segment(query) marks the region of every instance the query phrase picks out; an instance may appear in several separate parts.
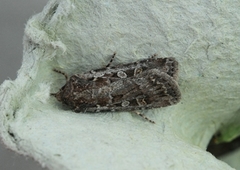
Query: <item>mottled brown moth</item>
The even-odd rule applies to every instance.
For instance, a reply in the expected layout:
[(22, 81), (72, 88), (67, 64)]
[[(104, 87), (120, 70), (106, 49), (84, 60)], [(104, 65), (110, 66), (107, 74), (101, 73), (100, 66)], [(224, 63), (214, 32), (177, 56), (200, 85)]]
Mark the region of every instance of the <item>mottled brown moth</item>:
[(66, 84), (56, 93), (52, 93), (51, 95), (55, 96), (57, 100), (68, 106), (76, 112), (96, 112), (133, 111), (147, 120), (153, 123), (155, 122), (146, 117), (137, 110), (165, 107), (178, 103), (181, 97), (181, 95), (177, 81), (178, 75), (178, 62), (173, 58), (157, 58), (155, 54), (152, 57), (135, 62), (126, 64), (121, 64), (114, 66), (110, 66), (115, 55), (115, 52), (111, 60), (108, 65), (104, 68), (89, 71), (89, 72), (79, 74), (75, 74), (70, 77), (68, 75), (61, 71), (54, 69), (54, 71), (60, 73), (66, 77)]

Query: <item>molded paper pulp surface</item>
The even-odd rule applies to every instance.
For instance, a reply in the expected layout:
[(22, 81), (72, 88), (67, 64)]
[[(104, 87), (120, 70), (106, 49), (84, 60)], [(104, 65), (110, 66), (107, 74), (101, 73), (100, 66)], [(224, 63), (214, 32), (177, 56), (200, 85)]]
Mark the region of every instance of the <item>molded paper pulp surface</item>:
[[(233, 169), (204, 150), (212, 136), (218, 129), (231, 123), (237, 125), (239, 118), (239, 85), (240, 61), (238, 43), (239, 45), (239, 12), (240, 2), (201, 1), (195, 0), (190, 2), (180, 1), (98, 1), (77, 1), (73, 0), (57, 1), (51, 0), (42, 12), (32, 17), (28, 22), (25, 29), (23, 62), (16, 80), (7, 80), (0, 86), (0, 130), (4, 143), (10, 148), (20, 153), (31, 156), (43, 165), (53, 169), (138, 169)], [(52, 71), (53, 67), (69, 74), (81, 73), (106, 66), (115, 51), (117, 54), (112, 64), (128, 63), (143, 59), (156, 53), (161, 57), (174, 57), (179, 63), (179, 84), (182, 95), (181, 103), (168, 107), (142, 111), (145, 115), (154, 120), (157, 124), (152, 124), (129, 112), (110, 112), (97, 114), (75, 113), (65, 108), (49, 94), (58, 91), (65, 83), (64, 77)], [(236, 129), (232, 136), (239, 134)]]

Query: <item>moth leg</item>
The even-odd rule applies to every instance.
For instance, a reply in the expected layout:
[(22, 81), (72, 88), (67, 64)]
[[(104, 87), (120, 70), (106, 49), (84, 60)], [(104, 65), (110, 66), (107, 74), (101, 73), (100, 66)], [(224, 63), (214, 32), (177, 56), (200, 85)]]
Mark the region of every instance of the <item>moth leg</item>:
[(64, 75), (66, 80), (68, 80), (68, 75), (65, 73), (59, 70), (55, 69), (52, 70), (54, 71), (63, 75)]
[(76, 106), (73, 110), (74, 112), (79, 113), (80, 111), (79, 107)]
[(50, 96), (52, 96), (56, 97), (56, 93), (50, 93)]
[(107, 69), (111, 64), (112, 63), (114, 58), (115, 58), (116, 52), (114, 52), (114, 53), (111, 58), (111, 59), (107, 65), (106, 66)]
[(152, 55), (148, 58), (155, 59), (156, 59), (157, 55), (156, 53)]
[(141, 113), (137, 111), (134, 111), (134, 113), (135, 113), (143, 118), (151, 123), (155, 124), (156, 123), (152, 120), (151, 120)]

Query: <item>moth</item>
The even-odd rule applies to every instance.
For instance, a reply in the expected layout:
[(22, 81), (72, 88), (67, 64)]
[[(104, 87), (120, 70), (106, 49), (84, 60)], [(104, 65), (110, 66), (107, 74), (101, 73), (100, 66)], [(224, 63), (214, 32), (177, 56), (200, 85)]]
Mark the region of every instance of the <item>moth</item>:
[(164, 107), (176, 104), (180, 101), (181, 95), (177, 81), (178, 77), (178, 62), (173, 58), (157, 58), (156, 54), (147, 59), (144, 59), (136, 62), (125, 64), (121, 64), (114, 66), (110, 66), (116, 54), (114, 53), (109, 63), (106, 67), (79, 74), (75, 74), (70, 77), (65, 73), (56, 69), (54, 71), (65, 76), (66, 80), (66, 84), (56, 93), (51, 93), (58, 101), (68, 106), (75, 112), (97, 112), (132, 111), (152, 123), (156, 123), (139, 112), (139, 110)]

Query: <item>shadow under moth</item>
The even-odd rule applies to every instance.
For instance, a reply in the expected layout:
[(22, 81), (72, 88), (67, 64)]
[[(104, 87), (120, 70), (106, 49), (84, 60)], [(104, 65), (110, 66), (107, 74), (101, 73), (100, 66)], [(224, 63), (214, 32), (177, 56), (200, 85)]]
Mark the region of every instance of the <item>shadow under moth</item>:
[(178, 75), (178, 62), (173, 58), (158, 58), (154, 55), (147, 59), (144, 59), (136, 62), (125, 64), (121, 64), (114, 66), (110, 66), (116, 54), (114, 53), (109, 63), (106, 67), (79, 74), (75, 74), (70, 77), (65, 73), (56, 69), (54, 71), (65, 76), (66, 80), (66, 84), (56, 93), (51, 93), (52, 96), (55, 96), (58, 101), (68, 106), (76, 112), (99, 112), (132, 111), (152, 123), (156, 123), (139, 112), (139, 110), (164, 107), (178, 103), (180, 101), (181, 95), (177, 81)]

